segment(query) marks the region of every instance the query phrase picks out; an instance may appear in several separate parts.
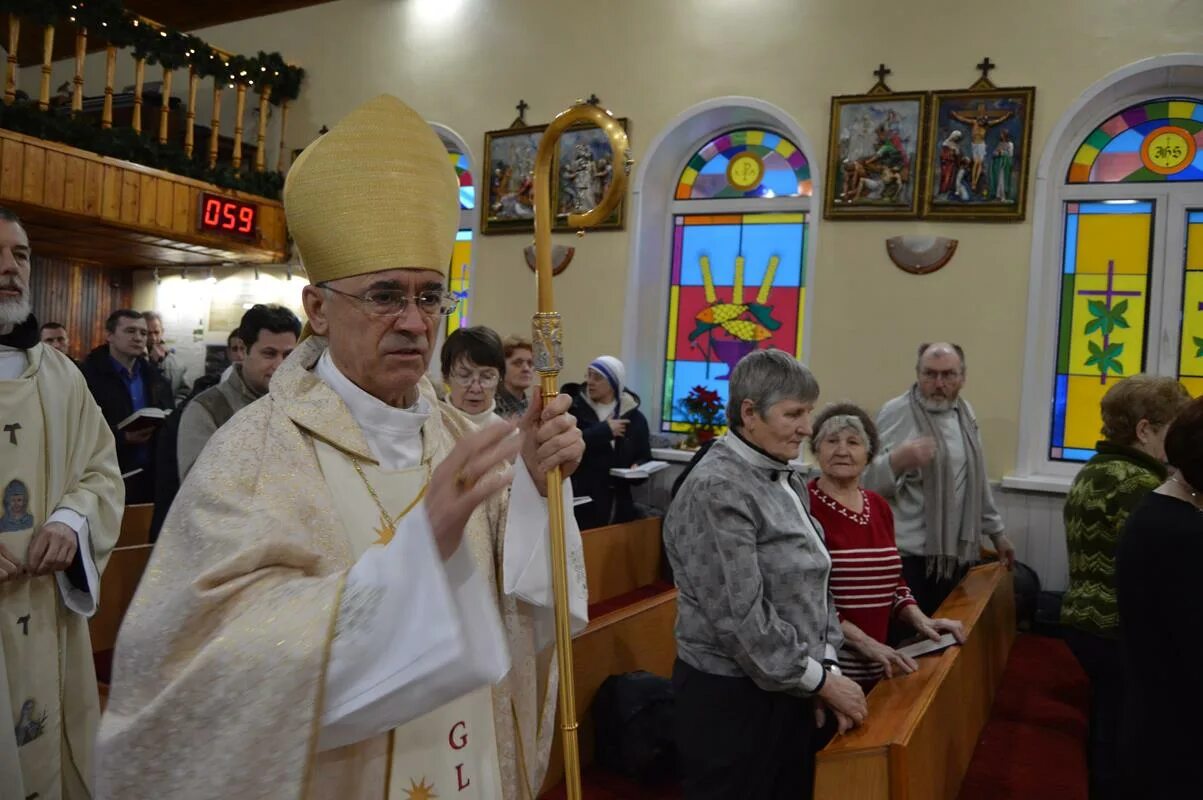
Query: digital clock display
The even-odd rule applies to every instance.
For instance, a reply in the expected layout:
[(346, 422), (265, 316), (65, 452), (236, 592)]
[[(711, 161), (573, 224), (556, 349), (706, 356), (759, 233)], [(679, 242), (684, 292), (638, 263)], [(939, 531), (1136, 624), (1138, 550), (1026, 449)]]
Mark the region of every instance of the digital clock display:
[(200, 201), (199, 229), (203, 232), (246, 238), (253, 238), (257, 235), (258, 207), (252, 203), (227, 198), (202, 192)]

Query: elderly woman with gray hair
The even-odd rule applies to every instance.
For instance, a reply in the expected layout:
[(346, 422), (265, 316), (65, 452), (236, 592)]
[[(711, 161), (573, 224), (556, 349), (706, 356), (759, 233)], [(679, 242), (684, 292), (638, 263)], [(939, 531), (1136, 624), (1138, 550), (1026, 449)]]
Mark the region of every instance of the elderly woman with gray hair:
[(789, 467), (811, 430), (810, 418), (820, 390), (811, 372), (781, 350), (754, 351), (738, 363), (729, 380), (728, 418), (731, 431), (718, 440), (690, 473), (670, 507), (664, 525), (665, 544), (679, 590), (676, 638), (678, 657), (673, 672), (678, 750), (686, 799), (747, 797), (759, 800), (810, 798), (813, 790), (816, 731), (830, 710), (841, 732), (863, 722), (867, 712), (862, 688), (840, 673), (836, 657), (843, 638), (828, 584), (831, 564), (821, 529), (809, 512), (806, 485)]
[(902, 560), (896, 545), (892, 510), (884, 497), (860, 487), (861, 476), (880, 447), (876, 427), (866, 411), (848, 402), (828, 406), (815, 418), (812, 445), (821, 474), (809, 484), (812, 514), (822, 523), (832, 561), (831, 587), (844, 636), (844, 646), (838, 657), (844, 672), (868, 690), (881, 678), (915, 671), (915, 661), (886, 644), (891, 619), (898, 619), (926, 637), (938, 640), (946, 631), (962, 642), (965, 631), (960, 621), (928, 618), (918, 606), (902, 575)]

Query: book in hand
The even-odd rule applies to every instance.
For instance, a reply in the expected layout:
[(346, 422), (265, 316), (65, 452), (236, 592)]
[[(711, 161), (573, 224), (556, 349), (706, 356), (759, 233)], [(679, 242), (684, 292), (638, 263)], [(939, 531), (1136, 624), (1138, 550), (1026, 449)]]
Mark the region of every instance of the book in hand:
[(897, 648), (898, 652), (912, 658), (916, 658), (923, 655), (935, 653), (957, 644), (955, 637), (952, 633), (944, 633), (938, 641), (924, 638), (911, 644)]
[(120, 422), (117, 427), (120, 431), (137, 432), (151, 428), (156, 428), (162, 425), (171, 411), (152, 407), (147, 407), (135, 412)]
[(613, 468), (609, 471), (611, 476), (630, 480), (639, 480), (648, 478), (653, 474), (662, 470), (668, 467), (668, 463), (663, 461), (654, 460), (629, 468)]

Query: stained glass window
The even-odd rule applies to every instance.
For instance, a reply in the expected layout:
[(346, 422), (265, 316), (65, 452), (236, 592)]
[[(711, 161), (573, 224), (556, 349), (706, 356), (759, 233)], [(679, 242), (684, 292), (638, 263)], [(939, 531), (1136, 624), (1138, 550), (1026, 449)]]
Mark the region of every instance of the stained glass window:
[(468, 155), (449, 149), (448, 156), (455, 169), (459, 185), (459, 195), (461, 214), (460, 229), (457, 233), (449, 273), (449, 289), (461, 300), (453, 314), (448, 317), (446, 332), (449, 334), (461, 327), (469, 325), (468, 316), (472, 254), (472, 242), (471, 215), (465, 213), (475, 209), (475, 189)]
[(475, 189), (468, 156), (462, 153), (449, 151), (448, 156), (456, 172), (459, 184), (460, 210), (471, 210), (475, 208)]
[(1149, 283), (1154, 202), (1135, 200), (1112, 200), (1096, 202), (1066, 202), (1059, 323), (1050, 456), (1053, 460), (1086, 461), (1093, 455), (1096, 442), (1101, 438), (1100, 400), (1109, 387), (1123, 378), (1143, 371), (1145, 361), (1146, 309)]
[(689, 429), (679, 405), (694, 386), (702, 386), (717, 392), (725, 405), (728, 397), (727, 378), (740, 358), (758, 348), (775, 347), (798, 356), (802, 354), (805, 295), (805, 256), (807, 220), (806, 213), (745, 213), (741, 214), (679, 215), (674, 217), (669, 310), (661, 430), (683, 432)]
[(676, 200), (696, 200), (759, 197), (809, 197), (812, 193), (810, 167), (804, 154), (788, 139), (766, 130), (744, 129), (722, 134), (709, 142), (695, 154), (681, 174), (675, 194)]
[(1183, 288), (1184, 301), (1181, 340), (1179, 355), (1179, 372), (1180, 380), (1194, 398), (1203, 396), (1203, 209), (1193, 209), (1186, 212), (1185, 270)]
[(1203, 180), (1203, 101), (1191, 98), (1173, 97), (1152, 100), (1126, 108), (1099, 125), (1080, 145), (1070, 165), (1067, 178), (1067, 183), (1136, 183), (1192, 181)]

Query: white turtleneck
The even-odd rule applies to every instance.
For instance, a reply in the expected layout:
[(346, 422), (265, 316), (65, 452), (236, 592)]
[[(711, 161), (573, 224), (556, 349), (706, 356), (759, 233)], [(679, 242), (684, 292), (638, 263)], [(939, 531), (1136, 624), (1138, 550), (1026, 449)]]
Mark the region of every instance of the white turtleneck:
[(505, 421), (496, 413), (496, 404), (494, 400), (485, 410), (475, 414), (459, 409), (466, 417), (478, 427), (484, 427), (495, 422)]
[[(475, 676), (497, 671), (498, 658), (493, 653), (478, 655), (477, 641), (500, 640), (504, 657), (504, 635), (496, 614), (481, 614), (481, 607), (495, 609), (486, 578), (477, 573), (466, 548), (461, 547), (448, 561), (440, 560), (424, 502), (398, 522), (390, 544), (365, 551), (348, 573), (344, 600), (368, 592), (384, 592), (378, 614), (367, 624), (374, 628), (373, 636), (333, 640), (328, 671), (320, 748), (327, 749), (363, 739), (416, 718), (433, 709), (413, 698), (438, 695), (438, 689), (458, 680), (485, 683)], [(506, 522), (502, 589), (532, 607), (540, 649), (554, 638), (547, 508), (524, 464), (516, 466)], [(422, 456), (422, 427), (434, 410), (422, 396), (411, 408), (396, 409), (362, 390), (340, 371), (326, 351), (315, 366), (315, 373), (339, 395), (363, 432), (369, 448), (384, 470), (402, 470), (420, 465)], [(450, 664), (422, 655), (444, 641), (447, 628), (458, 628), (471, 640), (465, 647), (475, 658), (461, 658)], [(573, 630), (581, 630), (588, 623), (585, 585), (570, 572)], [(579, 555), (581, 544), (572, 509), (571, 483), (564, 481), (564, 497), (567, 545)], [(401, 608), (425, 608), (421, 625), (412, 625), (408, 615), (392, 613)], [(366, 661), (378, 662), (370, 671), (363, 668)]]

